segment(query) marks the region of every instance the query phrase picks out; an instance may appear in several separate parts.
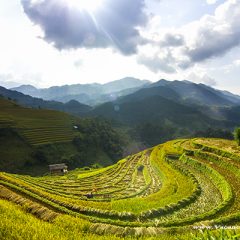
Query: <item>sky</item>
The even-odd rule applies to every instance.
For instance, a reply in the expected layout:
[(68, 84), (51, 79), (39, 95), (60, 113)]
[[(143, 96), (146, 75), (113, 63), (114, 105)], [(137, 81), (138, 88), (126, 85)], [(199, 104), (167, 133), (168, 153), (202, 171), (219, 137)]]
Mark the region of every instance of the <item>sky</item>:
[(22, 84), (30, 84), (41, 88), (68, 84), (103, 83), (127, 77), (132, 77), (154, 81), (162, 79), (173, 80), (188, 80), (198, 83), (203, 83), (216, 88), (230, 91), (240, 95), (240, 0), (119, 0), (0, 0), (0, 86), (11, 87)]

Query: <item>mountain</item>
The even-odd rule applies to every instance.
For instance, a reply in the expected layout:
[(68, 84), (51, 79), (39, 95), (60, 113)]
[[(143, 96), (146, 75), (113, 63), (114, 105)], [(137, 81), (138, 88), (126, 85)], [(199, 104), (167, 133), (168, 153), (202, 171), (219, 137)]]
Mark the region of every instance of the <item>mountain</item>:
[[(53, 101), (46, 101), (42, 99), (38, 98), (35, 98), (28, 95), (23, 94), (19, 92), (6, 89), (7, 88), (0, 87), (0, 94), (4, 97), (9, 99), (14, 100), (21, 105), (33, 108), (41, 108), (54, 110), (63, 111), (77, 115), (79, 115), (89, 111), (92, 108), (88, 106), (80, 103), (76, 101), (71, 101), (64, 104), (64, 103)], [(27, 89), (33, 89), (32, 87), (28, 86), (24, 88)]]
[[(1, 74), (0, 76), (0, 86), (2, 86), (6, 88), (15, 88), (21, 86), (21, 83), (19, 83), (12, 81), (5, 81), (1, 80)], [(6, 78), (5, 76), (4, 79)]]
[(22, 93), (47, 100), (53, 100), (63, 102), (67, 102), (71, 100), (76, 100), (82, 103), (89, 105), (95, 105), (103, 103), (109, 101), (111, 101), (113, 96), (119, 97), (130, 92), (125, 90), (131, 89), (131, 92), (136, 91), (140, 88), (149, 84), (150, 82), (146, 80), (141, 80), (134, 78), (129, 77), (104, 84), (99, 84), (95, 83), (91, 84), (78, 84), (72, 85), (56, 86), (48, 88), (42, 89), (37, 89), (30, 85), (23, 85), (19, 87), (11, 89)]
[[(107, 101), (94, 107), (90, 107), (82, 104), (75, 100), (71, 100), (66, 103), (51, 101), (47, 101), (29, 96), (18, 92), (0, 88), (0, 94), (11, 99), (16, 99), (18, 103), (29, 107), (53, 109), (63, 111), (84, 117), (98, 117), (107, 119), (113, 123), (116, 129), (120, 130), (124, 137), (129, 143), (133, 143), (129, 149), (134, 145), (138, 148), (154, 146), (159, 143), (175, 138), (193, 137), (195, 131), (205, 132), (209, 128), (219, 128), (231, 130), (240, 123), (240, 103), (238, 107), (238, 96), (218, 90), (202, 84), (198, 84), (187, 81), (173, 81), (162, 80), (151, 84), (148, 83), (139, 88), (128, 88), (115, 93), (101, 95), (96, 102)], [(97, 92), (97, 88), (103, 85), (99, 84), (85, 86), (85, 89)], [(96, 128), (94, 124), (89, 127), (89, 131), (87, 135), (91, 135), (91, 131)], [(25, 86), (24, 89), (35, 91), (31, 86)], [(64, 87), (59, 88), (59, 95), (61, 95)], [(118, 88), (120, 88), (124, 81), (120, 81)], [(79, 147), (82, 148), (81, 141), (79, 139)], [(54, 87), (49, 89), (56, 93)], [(72, 86), (65, 86), (69, 90)]]
[(218, 109), (218, 113), (222, 116), (223, 119), (228, 119), (230, 121), (235, 122), (239, 124), (240, 122), (240, 105), (238, 106), (236, 106), (228, 108), (222, 108)]
[(176, 80), (174, 81), (161, 80), (148, 86), (148, 88), (161, 87), (166, 87), (172, 90), (177, 94), (179, 95), (179, 100), (184, 103), (191, 104), (205, 105), (224, 106), (229, 106), (237, 104), (240, 104), (240, 97), (232, 94), (233, 95), (227, 95), (227, 93), (210, 87), (203, 84), (198, 84), (188, 81), (178, 81)]
[(240, 123), (240, 109), (237, 105), (238, 96), (232, 96), (229, 98), (226, 93), (209, 87), (205, 85), (192, 83), (188, 81), (174, 81), (160, 80), (159, 82), (151, 84), (137, 91), (125, 96), (120, 97), (113, 101), (99, 105), (88, 112), (86, 116), (102, 117), (113, 120), (117, 126), (117, 124), (129, 127), (131, 134), (147, 147), (159, 143), (178, 137), (186, 137), (193, 136), (194, 132), (199, 131), (207, 131), (208, 128), (218, 128), (231, 130)]
[[(180, 103), (170, 100), (159, 95), (149, 96), (142, 97), (141, 94), (136, 93), (137, 97), (134, 99), (132, 95), (122, 98), (120, 102), (118, 100), (100, 105), (93, 109), (88, 115), (93, 116), (99, 116), (104, 117), (109, 119), (113, 119), (122, 123), (133, 126), (137, 124), (141, 124), (147, 122), (156, 123), (156, 122), (164, 124), (166, 121), (176, 126), (183, 127), (190, 129), (197, 129), (209, 126), (217, 122), (206, 116), (199, 111), (192, 107), (186, 106)], [(141, 89), (140, 93), (144, 91)], [(217, 124), (220, 125), (220, 122)]]
[(38, 95), (38, 91), (40, 91), (35, 87), (31, 85), (21, 85), (18, 87), (12, 88), (9, 90), (17, 91), (27, 95), (33, 96)]
[(115, 101), (117, 99), (124, 99), (125, 95), (129, 99), (141, 98), (142, 99), (146, 96), (153, 96), (158, 95), (171, 100), (177, 101), (189, 105), (193, 104), (202, 106), (206, 105), (213, 106), (227, 106), (240, 105), (240, 96), (232, 94), (230, 92), (218, 90), (203, 84), (197, 84), (186, 80), (184, 81), (169, 81), (162, 79), (159, 81), (151, 84), (149, 81), (132, 78), (125, 78), (118, 80), (103, 84), (82, 84), (68, 85), (43, 89), (38, 89), (30, 85), (24, 85), (11, 89), (35, 97), (41, 98), (47, 100), (52, 100), (65, 103), (71, 100), (75, 100), (86, 105), (96, 106), (103, 103)]
[[(150, 96), (148, 91), (149, 96), (140, 94), (145, 91), (143, 89), (138, 92), (128, 96), (126, 96), (113, 102), (106, 103), (96, 107), (86, 114), (86, 116), (106, 118), (110, 120), (119, 128), (125, 128), (128, 134), (134, 141), (146, 148), (151, 147), (157, 144), (176, 138), (194, 137), (196, 132), (202, 131), (203, 132), (211, 128), (218, 134), (218, 129), (228, 129), (229, 135), (231, 135), (231, 129), (240, 124), (240, 120), (235, 117), (240, 115), (240, 109), (235, 109), (235, 111), (230, 107), (222, 112), (223, 118), (215, 118), (207, 111), (208, 107), (205, 106), (202, 112), (200, 108), (195, 105), (186, 105), (180, 102), (168, 99), (158, 95)], [(172, 98), (178, 99), (178, 95), (170, 91)]]
[(226, 98), (235, 103), (239, 104), (240, 100), (240, 96), (235, 94), (230, 93), (232, 92), (225, 91), (221, 91), (219, 90), (225, 97)]
[[(79, 91), (85, 89), (88, 93), (92, 92), (92, 97), (85, 93), (73, 95), (80, 103), (84, 98), (92, 105), (99, 104), (93, 108), (79, 103), (75, 100), (71, 101), (71, 95), (65, 95), (65, 104), (54, 101), (43, 101), (43, 100), (20, 95), (16, 98), (17, 92), (14, 92), (14, 97), (22, 104), (33, 107), (40, 107), (64, 111), (78, 115), (93, 116), (102, 116), (107, 118), (114, 119), (125, 124), (132, 124), (147, 121), (158, 121), (165, 119), (179, 126), (181, 125), (178, 121), (179, 116), (189, 122), (188, 129), (193, 129), (192, 123), (183, 116), (182, 112), (186, 112), (184, 109), (188, 106), (188, 110), (192, 109), (196, 111), (195, 114), (200, 114), (199, 121), (205, 116), (208, 120), (196, 125), (205, 127), (212, 125), (212, 121), (217, 121), (217, 125), (221, 125), (218, 121), (228, 121), (228, 126), (232, 126), (239, 121), (236, 116), (238, 110), (231, 109), (240, 104), (240, 96), (235, 95), (225, 91), (221, 91), (202, 84), (198, 84), (187, 81), (168, 81), (163, 79), (155, 83), (150, 84), (147, 82), (129, 78), (124, 79), (101, 85), (99, 84), (74, 85), (70, 86), (54, 87), (47, 89), (53, 94), (61, 96), (63, 90), (67, 93), (73, 92), (72, 87), (76, 87), (74, 91)], [(145, 83), (142, 87), (128, 88), (115, 93), (100, 95), (96, 91), (105, 88), (105, 93), (111, 90), (122, 89), (128, 82), (131, 87), (141, 83)], [(27, 85), (21, 87), (21, 91), (35, 92), (37, 88)], [(169, 109), (176, 113), (170, 116), (169, 112), (165, 112)], [(140, 116), (136, 116), (138, 111), (141, 112)], [(177, 109), (183, 109), (178, 114)], [(94, 97), (98, 94), (98, 99), (94, 99)], [(173, 103), (179, 105), (174, 107)], [(5, 94), (8, 97), (13, 95)], [(156, 103), (152, 102), (155, 98)], [(148, 119), (149, 115), (152, 117)], [(152, 112), (147, 111), (152, 110)]]
[(66, 95), (62, 97), (56, 97), (55, 100), (58, 101), (65, 103), (73, 99), (79, 102), (87, 105), (94, 106), (102, 104), (106, 102), (110, 102), (115, 100), (120, 97), (123, 96), (133, 93), (142, 88), (140, 87), (136, 88), (133, 88), (121, 90), (120, 92), (115, 92), (107, 94), (100, 95), (96, 93), (95, 95), (88, 95), (84, 93), (83, 94), (73, 95)]
[(146, 80), (140, 80), (135, 78), (127, 77), (122, 79), (110, 82), (107, 83), (102, 85), (104, 90), (103, 90), (105, 95), (106, 94), (117, 92), (120, 92), (127, 89), (134, 89), (141, 87), (150, 83), (150, 81)]
[(151, 85), (149, 86), (141, 89), (133, 93), (126, 95), (128, 96), (119, 97), (117, 100), (118, 103), (120, 103), (132, 101), (136, 101), (143, 100), (148, 97), (159, 96), (160, 96), (167, 99), (175, 101), (179, 101), (181, 98), (181, 96), (175, 91), (168, 86), (161, 86), (151, 87)]

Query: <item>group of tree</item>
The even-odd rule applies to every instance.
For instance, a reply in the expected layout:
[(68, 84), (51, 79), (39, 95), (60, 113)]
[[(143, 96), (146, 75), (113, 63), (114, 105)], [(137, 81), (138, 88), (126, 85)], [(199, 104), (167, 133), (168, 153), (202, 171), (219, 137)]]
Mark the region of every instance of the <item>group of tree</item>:
[(206, 129), (196, 131), (193, 133), (189, 133), (186, 129), (177, 127), (171, 124), (167, 123), (152, 123), (149, 122), (137, 125), (130, 133), (136, 140), (143, 143), (146, 147), (150, 147), (167, 141), (175, 138), (182, 137), (194, 137), (215, 138), (219, 138), (231, 140), (235, 139), (238, 145), (240, 146), (240, 127), (235, 129), (233, 133), (230, 129), (212, 128), (210, 127)]
[(113, 161), (120, 159), (123, 155), (123, 151), (125, 144), (125, 142), (121, 135), (118, 131), (114, 129), (109, 121), (103, 119), (97, 118), (85, 118), (80, 121), (76, 126), (79, 132), (78, 136), (74, 138), (73, 143), (78, 149), (80, 153), (84, 155), (84, 152), (94, 149), (100, 149), (104, 151)]
[(141, 142), (147, 147), (151, 147), (161, 143), (165, 142), (174, 138), (178, 129), (173, 125), (169, 123), (163, 123), (159, 122), (157, 123), (145, 122), (147, 123), (138, 124), (130, 133), (135, 140)]
[(225, 129), (219, 129), (209, 128), (205, 130), (195, 132), (194, 135), (194, 137), (198, 137), (215, 138), (220, 138), (232, 140), (235, 139), (235, 142), (236, 140), (238, 146), (240, 146), (240, 127), (236, 127), (234, 131), (234, 132), (229, 131), (231, 130)]
[(220, 138), (232, 140), (234, 139), (233, 133), (229, 130), (228, 129), (212, 128), (206, 128), (208, 129), (196, 131), (193, 135), (193, 137), (197, 137), (214, 138)]

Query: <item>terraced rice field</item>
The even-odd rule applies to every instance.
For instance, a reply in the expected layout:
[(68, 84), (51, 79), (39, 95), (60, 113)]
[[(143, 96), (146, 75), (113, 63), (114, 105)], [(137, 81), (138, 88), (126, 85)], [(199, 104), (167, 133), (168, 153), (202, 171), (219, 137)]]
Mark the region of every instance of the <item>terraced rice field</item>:
[[(69, 215), (73, 217), (72, 224), (79, 219), (89, 222), (89, 231), (98, 234), (110, 233), (123, 236), (128, 235), (136, 236), (143, 235), (156, 235), (161, 237), (164, 233), (173, 231), (180, 234), (178, 238), (170, 239), (194, 239), (192, 234), (197, 234), (197, 227), (204, 225), (212, 229), (219, 225), (229, 226), (236, 228), (240, 221), (240, 148), (232, 141), (216, 139), (192, 139), (171, 141), (128, 157), (109, 167), (102, 169), (83, 173), (76, 170), (64, 176), (48, 176), (35, 178), (28, 176), (0, 173), (0, 196), (4, 199), (19, 204), (39, 218), (45, 221), (50, 221), (63, 215)], [(183, 231), (188, 231), (189, 235), (180, 238)], [(92, 198), (88, 198), (90, 193), (94, 194)]]
[(39, 145), (51, 143), (72, 141), (75, 135), (75, 130), (73, 128), (74, 125), (73, 120), (69, 115), (56, 111), (26, 108), (21, 107), (17, 105), (12, 102), (0, 99), (0, 127), (10, 127), (16, 129), (21, 136), (26, 139), (27, 142), (32, 145)]

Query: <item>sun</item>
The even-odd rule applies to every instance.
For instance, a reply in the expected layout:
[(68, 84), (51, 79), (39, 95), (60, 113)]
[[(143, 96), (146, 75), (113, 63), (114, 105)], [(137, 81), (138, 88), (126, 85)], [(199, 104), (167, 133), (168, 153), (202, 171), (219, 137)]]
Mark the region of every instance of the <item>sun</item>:
[(92, 12), (97, 10), (101, 5), (103, 1), (104, 0), (66, 0), (68, 4), (72, 7), (73, 7), (77, 8), (81, 10), (86, 10)]

